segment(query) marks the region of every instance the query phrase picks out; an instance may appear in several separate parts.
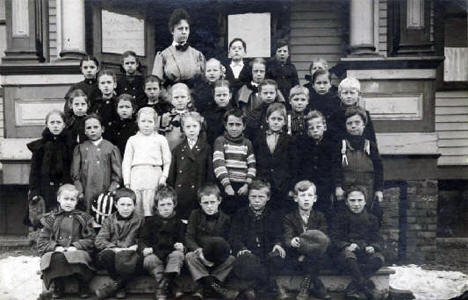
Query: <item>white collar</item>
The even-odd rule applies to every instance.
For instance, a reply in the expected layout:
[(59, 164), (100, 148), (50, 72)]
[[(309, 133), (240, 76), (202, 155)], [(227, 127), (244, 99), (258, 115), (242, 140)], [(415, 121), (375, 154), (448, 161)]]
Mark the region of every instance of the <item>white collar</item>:
[(97, 146), (102, 142), (103, 138), (102, 137), (98, 139), (99, 140), (93, 141), (91, 142), (96, 146)]

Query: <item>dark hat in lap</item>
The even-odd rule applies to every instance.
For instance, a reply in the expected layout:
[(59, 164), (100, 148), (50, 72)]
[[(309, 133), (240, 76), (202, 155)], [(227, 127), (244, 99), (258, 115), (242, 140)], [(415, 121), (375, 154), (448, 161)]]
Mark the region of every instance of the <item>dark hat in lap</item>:
[(246, 253), (241, 255), (237, 257), (233, 267), (233, 271), (237, 278), (242, 280), (253, 281), (264, 278), (263, 270), (262, 266), (258, 257), (250, 253)]
[(326, 251), (330, 242), (329, 238), (326, 234), (319, 230), (308, 230), (300, 235), (300, 246), (297, 250), (301, 253), (308, 256), (312, 256), (323, 255)]
[(230, 246), (225, 240), (224, 238), (218, 237), (211, 237), (204, 240), (203, 255), (206, 260), (212, 262), (216, 265), (223, 263), (229, 256), (231, 251)]

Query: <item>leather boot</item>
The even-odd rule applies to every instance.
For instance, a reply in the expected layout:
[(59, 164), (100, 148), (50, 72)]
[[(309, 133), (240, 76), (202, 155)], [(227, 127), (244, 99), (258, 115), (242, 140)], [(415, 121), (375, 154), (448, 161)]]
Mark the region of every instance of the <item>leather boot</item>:
[(311, 283), (311, 277), (309, 276), (305, 276), (302, 281), (300, 286), (300, 290), (296, 298), (296, 300), (308, 300), (310, 296), (309, 295), (309, 290)]
[(317, 298), (326, 300), (330, 300), (331, 298), (331, 296), (329, 295), (327, 290), (320, 278), (316, 277), (312, 277), (312, 283), (313, 287), (312, 291), (314, 296)]
[(226, 299), (234, 299), (238, 296), (239, 292), (239, 291), (231, 289), (226, 288), (222, 286), (217, 282), (213, 281), (210, 285), (211, 289), (212, 289), (221, 296)]
[(64, 284), (62, 280), (60, 279), (56, 279), (53, 281), (52, 288), (52, 298), (54, 299), (58, 299), (63, 298), (64, 294)]
[(275, 282), (276, 282), (277, 298), (280, 300), (284, 300), (289, 298), (289, 296), (286, 291), (286, 290), (277, 278)]

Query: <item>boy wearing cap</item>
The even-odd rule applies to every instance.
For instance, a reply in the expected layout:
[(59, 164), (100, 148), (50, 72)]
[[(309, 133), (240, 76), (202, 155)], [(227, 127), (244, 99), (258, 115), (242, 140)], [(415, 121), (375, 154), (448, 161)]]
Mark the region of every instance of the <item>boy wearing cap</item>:
[[(327, 235), (327, 222), (325, 216), (320, 212), (313, 209), (314, 204), (317, 200), (316, 189), (315, 185), (306, 179), (297, 183), (294, 188), (294, 200), (298, 205), (298, 209), (285, 216), (283, 221), (284, 233), (284, 243), (287, 247), (288, 265), (295, 271), (299, 271), (306, 274), (300, 286), (300, 291), (296, 298), (298, 300), (305, 300), (309, 299), (309, 288), (313, 291), (314, 296), (320, 299), (331, 299), (324, 285), (318, 277), (319, 272), (327, 258), (326, 254), (329, 243), (329, 239)], [(278, 288), (279, 299), (286, 299), (287, 296), (282, 288)]]
[[(185, 239), (185, 244), (190, 252), (186, 254), (186, 263), (194, 281), (200, 283), (203, 287), (205, 291), (210, 289), (223, 297), (229, 299), (234, 298), (238, 295), (238, 291), (225, 288), (222, 284), (230, 273), (232, 269), (235, 259), (230, 253), (230, 246), (227, 242), (230, 229), (230, 217), (219, 210), (221, 199), (219, 188), (213, 184), (207, 184), (199, 189), (198, 196), (201, 209), (196, 209), (192, 211), (188, 222)], [(202, 294), (198, 292), (193, 295), (194, 297), (203, 298)]]
[(231, 242), (233, 253), (237, 257), (233, 272), (239, 279), (247, 281), (251, 283), (244, 293), (247, 299), (255, 299), (255, 290), (261, 286), (268, 287), (268, 282), (267, 280), (272, 273), (272, 267), (281, 268), (285, 258), (286, 252), (282, 246), (281, 235), (281, 225), (278, 221), (280, 217), (267, 204), (270, 198), (270, 183), (258, 179), (253, 181), (250, 186), (248, 194), (249, 206), (241, 209), (234, 215), (231, 230)]
[(383, 245), (383, 240), (379, 232), (379, 227), (377, 218), (365, 209), (366, 203), (366, 189), (361, 186), (352, 186), (347, 190), (346, 205), (346, 209), (338, 211), (331, 226), (330, 234), (335, 263), (344, 271), (350, 274), (352, 280), (346, 290), (346, 295), (347, 299), (373, 299), (376, 293), (375, 286), (369, 278), (384, 265), (384, 257), (381, 252)]

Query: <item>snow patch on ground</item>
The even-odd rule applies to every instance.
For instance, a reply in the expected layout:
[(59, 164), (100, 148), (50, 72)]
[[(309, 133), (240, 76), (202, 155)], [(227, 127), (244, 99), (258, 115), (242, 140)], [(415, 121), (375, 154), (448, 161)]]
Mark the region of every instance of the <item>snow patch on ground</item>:
[(417, 300), (446, 300), (458, 296), (468, 289), (468, 276), (460, 272), (446, 271), (439, 271), (425, 270), (416, 265), (410, 265), (406, 266), (395, 266), (389, 267), (397, 272), (390, 276), (390, 286), (394, 288), (408, 290), (412, 291)]
[(32, 300), (36, 299), (42, 290), (42, 281), (40, 278), (39, 271), (40, 259), (39, 257), (25, 256), (18, 256), (14, 257), (11, 257), (0, 259), (0, 299), (5, 300)]

